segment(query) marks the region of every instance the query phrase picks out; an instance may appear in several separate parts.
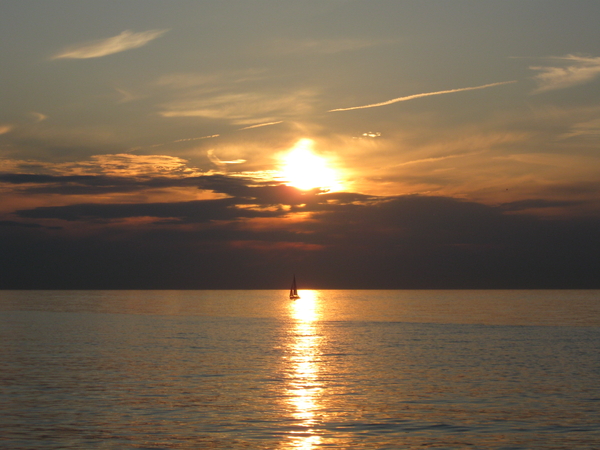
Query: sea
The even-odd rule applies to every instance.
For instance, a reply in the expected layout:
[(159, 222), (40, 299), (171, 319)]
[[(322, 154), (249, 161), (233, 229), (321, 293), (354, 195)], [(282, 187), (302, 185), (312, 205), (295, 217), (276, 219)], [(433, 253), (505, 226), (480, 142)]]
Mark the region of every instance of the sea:
[(293, 301), (283, 290), (226, 291), (0, 291), (0, 449), (327, 449), (600, 449), (600, 290), (537, 291), (487, 290), (300, 290), (301, 299)]

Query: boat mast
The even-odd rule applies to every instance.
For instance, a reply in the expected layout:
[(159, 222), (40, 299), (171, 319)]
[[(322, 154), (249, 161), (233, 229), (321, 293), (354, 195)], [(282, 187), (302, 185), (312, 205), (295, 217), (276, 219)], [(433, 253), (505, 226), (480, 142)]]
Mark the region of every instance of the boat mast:
[(295, 275), (294, 273), (292, 284), (290, 290), (290, 299), (295, 299), (299, 298), (299, 296), (297, 292), (296, 281)]

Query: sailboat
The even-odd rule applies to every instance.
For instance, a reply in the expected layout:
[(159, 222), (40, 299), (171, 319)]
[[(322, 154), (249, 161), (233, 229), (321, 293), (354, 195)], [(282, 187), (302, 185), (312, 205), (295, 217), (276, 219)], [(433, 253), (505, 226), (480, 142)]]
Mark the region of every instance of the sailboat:
[(298, 294), (296, 284), (296, 280), (295, 275), (294, 275), (292, 283), (290, 290), (290, 294), (289, 297), (293, 300), (300, 299), (300, 297)]

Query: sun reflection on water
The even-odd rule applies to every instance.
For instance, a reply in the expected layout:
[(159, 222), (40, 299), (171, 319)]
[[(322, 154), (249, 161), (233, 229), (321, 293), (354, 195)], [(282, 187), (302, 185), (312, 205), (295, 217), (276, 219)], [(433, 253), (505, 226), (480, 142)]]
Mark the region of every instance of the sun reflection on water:
[(289, 354), (289, 377), (287, 389), (287, 394), (297, 429), (291, 433), (292, 445), (296, 448), (308, 450), (319, 444), (322, 440), (315, 430), (323, 387), (319, 376), (321, 357), (320, 345), (322, 337), (319, 331), (320, 307), (320, 301), (318, 291), (310, 290), (304, 290), (299, 293), (301, 298), (290, 303), (290, 314), (293, 320), (293, 324), (291, 328), (291, 339), (288, 350)]
[(292, 317), (298, 321), (304, 323), (308, 323), (316, 321), (319, 317), (318, 302), (319, 304), (318, 291), (312, 290), (299, 290), (300, 298), (291, 303)]

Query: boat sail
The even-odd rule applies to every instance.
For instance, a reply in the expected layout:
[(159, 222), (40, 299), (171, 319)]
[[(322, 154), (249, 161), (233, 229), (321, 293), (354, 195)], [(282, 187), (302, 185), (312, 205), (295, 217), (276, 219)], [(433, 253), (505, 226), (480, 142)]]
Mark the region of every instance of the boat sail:
[(290, 290), (290, 296), (289, 294), (290, 299), (296, 300), (294, 299), (299, 299), (300, 297), (298, 294), (296, 284), (296, 280), (295, 275), (294, 275), (292, 283)]

